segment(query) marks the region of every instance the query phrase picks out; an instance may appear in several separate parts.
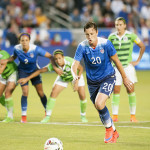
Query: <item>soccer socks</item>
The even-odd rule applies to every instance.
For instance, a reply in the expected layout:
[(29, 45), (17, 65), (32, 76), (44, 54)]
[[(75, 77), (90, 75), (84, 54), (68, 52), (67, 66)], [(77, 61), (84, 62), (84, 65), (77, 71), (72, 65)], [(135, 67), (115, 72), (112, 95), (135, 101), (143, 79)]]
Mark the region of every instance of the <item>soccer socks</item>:
[(55, 98), (49, 97), (47, 102), (46, 109), (46, 116), (51, 116), (53, 108), (54, 108), (56, 99)]
[(101, 110), (98, 110), (100, 118), (106, 129), (107, 128), (108, 128), (112, 126), (111, 118), (108, 110), (106, 106)]
[(41, 97), (41, 101), (45, 109), (46, 109), (47, 99), (47, 98), (44, 94), (44, 97)]
[(5, 105), (5, 98), (3, 94), (0, 98), (0, 102), (4, 107)]
[(21, 106), (22, 112), (22, 116), (26, 116), (27, 112), (27, 96), (22, 96), (21, 99)]
[(85, 116), (86, 115), (87, 101), (88, 100), (80, 100), (80, 114), (81, 116)]
[(8, 117), (12, 119), (13, 119), (13, 101), (12, 97), (5, 99), (5, 105), (8, 113), (7, 117)]
[(128, 94), (129, 101), (130, 113), (131, 115), (135, 115), (136, 111), (136, 99), (135, 92)]
[(87, 100), (86, 99), (84, 100), (80, 100), (80, 109), (81, 121), (85, 123), (89, 121), (86, 119), (86, 110), (87, 104)]
[(114, 115), (118, 115), (119, 106), (120, 98), (120, 94), (113, 94), (112, 101), (112, 114)]

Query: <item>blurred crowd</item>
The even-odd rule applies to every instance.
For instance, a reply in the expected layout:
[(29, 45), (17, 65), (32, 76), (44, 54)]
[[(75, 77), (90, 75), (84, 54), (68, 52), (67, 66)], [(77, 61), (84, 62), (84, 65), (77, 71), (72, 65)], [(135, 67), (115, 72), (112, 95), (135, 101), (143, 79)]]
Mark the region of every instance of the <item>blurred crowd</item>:
[[(150, 0), (0, 0), (0, 43), (3, 43), (3, 35), (5, 35), (7, 40), (4, 44), (11, 45), (15, 45), (17, 42), (17, 36), (21, 30), (25, 32), (32, 33), (33, 37), (32, 40), (37, 43), (41, 45), (41, 41), (45, 41), (45, 45), (49, 45), (48, 41), (49, 35), (47, 32), (48, 29), (59, 27), (63, 27), (58, 24), (48, 16), (48, 7), (52, 6), (57, 9), (66, 14), (70, 17), (70, 23), (72, 24), (72, 28), (82, 28), (85, 23), (90, 20), (95, 22), (99, 27), (110, 28), (114, 27), (114, 22), (115, 18), (120, 16), (125, 18), (128, 26), (128, 29), (133, 31), (136, 29), (141, 28), (141, 33), (144, 38), (145, 42), (149, 40), (149, 34), (148, 30), (150, 27)], [(38, 32), (33, 29), (39, 28)]]

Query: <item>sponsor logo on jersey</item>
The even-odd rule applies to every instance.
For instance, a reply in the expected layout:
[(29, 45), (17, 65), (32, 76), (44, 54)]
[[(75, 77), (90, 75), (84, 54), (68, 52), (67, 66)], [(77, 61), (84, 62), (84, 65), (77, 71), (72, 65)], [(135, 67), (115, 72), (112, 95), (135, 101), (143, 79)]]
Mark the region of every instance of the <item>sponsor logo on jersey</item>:
[(128, 41), (128, 37), (124, 36), (126, 37), (123, 37), (124, 42), (125, 41)]
[(30, 57), (33, 58), (34, 56), (34, 54), (32, 53), (30, 53)]
[(66, 69), (67, 72), (71, 70), (68, 66)]
[(104, 49), (102, 49), (99, 51), (103, 54), (104, 53)]

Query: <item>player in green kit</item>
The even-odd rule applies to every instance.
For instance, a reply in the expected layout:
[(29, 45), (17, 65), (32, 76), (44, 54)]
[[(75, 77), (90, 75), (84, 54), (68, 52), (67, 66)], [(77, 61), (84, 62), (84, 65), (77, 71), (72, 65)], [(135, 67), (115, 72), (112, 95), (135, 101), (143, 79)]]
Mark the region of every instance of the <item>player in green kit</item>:
[[(60, 76), (58, 75), (54, 83), (52, 91), (49, 98), (47, 102), (46, 111), (46, 117), (40, 122), (45, 123), (47, 123), (50, 119), (51, 114), (54, 107), (55, 103), (57, 97), (64, 88), (66, 88), (69, 82), (73, 82), (74, 88), (75, 91), (77, 89), (80, 100), (80, 109), (81, 121), (84, 122), (88, 122), (88, 120), (86, 118), (86, 108), (87, 102), (85, 92), (85, 84), (84, 79), (82, 74), (83, 70), (83, 66), (82, 68), (81, 64), (78, 68), (78, 74), (80, 77), (80, 79), (74, 82), (73, 81), (73, 77), (71, 73), (71, 67), (74, 61), (74, 59), (70, 57), (65, 57), (63, 53), (63, 51), (58, 49), (59, 50), (55, 50), (53, 54), (54, 55), (54, 59), (57, 66), (59, 68), (63, 71), (63, 74)], [(19, 79), (17, 83), (24, 84), (34, 77), (35, 77), (41, 73), (49, 71), (54, 71), (52, 64), (48, 64), (47, 66), (39, 70), (38, 70), (26, 78)]]
[[(110, 35), (108, 38), (113, 44), (117, 52), (118, 57), (124, 68), (126, 74), (130, 81), (134, 82), (133, 83), (137, 82), (137, 79), (135, 70), (134, 66), (136, 66), (140, 61), (145, 50), (145, 47), (143, 43), (138, 37), (137, 35), (131, 32), (126, 30), (126, 22), (124, 18), (122, 17), (120, 17), (115, 20), (115, 27), (117, 31), (111, 34)], [(122, 81), (122, 78), (117, 68), (115, 66), (116, 76), (116, 81), (113, 94), (112, 103), (112, 112), (113, 116), (112, 117), (113, 121), (118, 121), (118, 114), (120, 97), (120, 93)], [(137, 122), (135, 115), (136, 111), (136, 98), (134, 89), (134, 85), (133, 88), (130, 90), (126, 88), (128, 94), (130, 110), (131, 118), (130, 116), (130, 121), (133, 122)], [(140, 49), (139, 56), (136, 61), (132, 61), (132, 57), (133, 45), (134, 43), (138, 45)]]
[[(4, 106), (6, 107), (7, 111), (7, 117), (2, 121), (5, 122), (11, 122), (15, 121), (13, 119), (13, 103), (12, 94), (16, 86), (17, 80), (17, 64), (16, 66), (15, 62), (12, 62), (5, 65), (0, 64), (0, 103)], [(0, 62), (2, 58), (3, 59), (8, 59), (10, 56), (6, 51), (2, 50), (0, 50)], [(3, 94), (5, 91), (5, 97)]]

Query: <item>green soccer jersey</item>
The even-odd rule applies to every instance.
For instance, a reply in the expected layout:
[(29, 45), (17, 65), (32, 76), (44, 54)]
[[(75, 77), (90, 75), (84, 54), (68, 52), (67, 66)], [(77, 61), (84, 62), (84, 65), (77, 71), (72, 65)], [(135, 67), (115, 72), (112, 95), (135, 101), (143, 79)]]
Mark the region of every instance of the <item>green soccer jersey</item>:
[[(9, 62), (11, 63), (7, 63), (7, 65), (2, 74), (1, 73), (2, 78), (7, 79), (13, 72), (17, 70), (17, 64), (16, 66), (15, 62)], [(10, 56), (6, 51), (2, 50), (0, 50), (0, 60), (3, 59), (8, 59)]]
[[(74, 61), (74, 59), (70, 57), (64, 57), (65, 62), (65, 66), (64, 64), (63, 68), (59, 66), (56, 66), (59, 68), (63, 70), (63, 75), (60, 76), (63, 81), (67, 81), (68, 82), (73, 80), (73, 77), (71, 71), (71, 67)], [(50, 71), (54, 71), (52, 64), (50, 64), (47, 66), (49, 71), (52, 72)]]
[[(111, 41), (115, 48), (117, 52), (118, 57), (124, 67), (128, 65), (132, 60), (132, 56), (133, 46), (134, 43), (138, 44), (140, 41), (140, 40), (137, 36), (137, 35), (131, 32), (127, 31), (125, 31), (124, 35), (121, 37), (120, 38), (117, 34), (117, 32), (110, 34), (111, 35), (107, 38)], [(115, 66), (114, 63), (113, 65)]]

